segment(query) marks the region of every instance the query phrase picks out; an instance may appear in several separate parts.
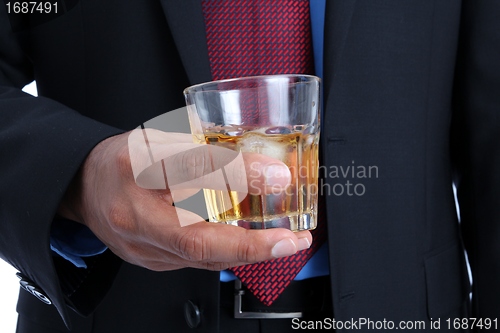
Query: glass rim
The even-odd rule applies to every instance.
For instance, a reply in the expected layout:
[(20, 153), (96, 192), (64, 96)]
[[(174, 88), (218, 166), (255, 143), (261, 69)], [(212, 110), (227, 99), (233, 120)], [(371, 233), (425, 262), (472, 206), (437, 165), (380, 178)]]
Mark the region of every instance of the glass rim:
[(270, 75), (260, 75), (240, 77), (224, 79), (204, 82), (189, 86), (183, 90), (183, 94), (186, 95), (193, 93), (202, 92), (206, 92), (208, 91), (196, 90), (203, 86), (207, 86), (211, 84), (229, 83), (232, 82), (241, 81), (258, 80), (266, 78), (288, 78), (301, 77), (310, 79), (308, 82), (313, 82), (315, 81), (320, 83), (322, 79), (317, 76), (308, 74), (272, 74)]

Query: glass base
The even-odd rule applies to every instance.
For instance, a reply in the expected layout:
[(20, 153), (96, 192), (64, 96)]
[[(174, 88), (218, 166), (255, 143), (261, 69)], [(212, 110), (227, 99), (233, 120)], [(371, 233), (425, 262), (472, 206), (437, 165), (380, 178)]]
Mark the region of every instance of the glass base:
[(288, 229), (293, 231), (310, 230), (315, 229), (317, 224), (316, 213), (305, 213), (296, 215), (288, 216), (283, 216), (277, 217), (263, 221), (235, 220), (217, 221), (217, 223), (224, 223), (245, 228), (246, 229), (259, 229), (282, 228)]

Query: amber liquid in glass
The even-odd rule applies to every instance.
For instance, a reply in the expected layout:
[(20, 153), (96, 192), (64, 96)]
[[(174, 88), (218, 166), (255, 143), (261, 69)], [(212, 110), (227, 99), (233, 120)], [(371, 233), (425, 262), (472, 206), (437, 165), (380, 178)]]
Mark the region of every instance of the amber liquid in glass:
[[(284, 189), (273, 188), (271, 193), (257, 195), (232, 191), (229, 186), (228, 190), (218, 190), (204, 189), (205, 199), (209, 216), (209, 221), (237, 225), (249, 229), (264, 229), (282, 227), (293, 231), (314, 229), (316, 225), (318, 186), (318, 150), (319, 134), (304, 134), (304, 131), (295, 131), (289, 130), (284, 134), (263, 134), (263, 130), (253, 131), (242, 133), (234, 132), (230, 135), (226, 133), (205, 133), (204, 138), (198, 138), (197, 142), (224, 147), (235, 151), (259, 153), (281, 160), (288, 166), (292, 176), (291, 184)], [(253, 186), (250, 181), (249, 186)]]

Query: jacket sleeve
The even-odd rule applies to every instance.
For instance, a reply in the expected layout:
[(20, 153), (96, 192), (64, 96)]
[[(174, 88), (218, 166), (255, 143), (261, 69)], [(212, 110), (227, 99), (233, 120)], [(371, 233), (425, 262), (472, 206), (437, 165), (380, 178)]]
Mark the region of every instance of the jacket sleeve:
[(452, 124), (453, 128), (452, 146), (456, 164), (456, 182), (464, 241), (467, 251), (472, 273), (473, 291), (472, 317), (485, 318), (497, 318), (500, 313), (500, 96), (500, 2), (496, 0), (468, 1), (463, 1), (460, 41), (457, 63), (454, 119)]
[(53, 256), (49, 242), (50, 230), (62, 197), (81, 164), (95, 145), (104, 139), (122, 131), (87, 118), (55, 101), (41, 97), (36, 98), (22, 92), (22, 87), (33, 80), (32, 67), (15, 38), (6, 11), (3, 0), (0, 4), (0, 257), (8, 262), (19, 270), (25, 288), (43, 301), (54, 305), (68, 324), (67, 305), (83, 315), (90, 314), (109, 288), (121, 262), (118, 258), (108, 251), (101, 255), (86, 259), (87, 269), (78, 268), (66, 261)]

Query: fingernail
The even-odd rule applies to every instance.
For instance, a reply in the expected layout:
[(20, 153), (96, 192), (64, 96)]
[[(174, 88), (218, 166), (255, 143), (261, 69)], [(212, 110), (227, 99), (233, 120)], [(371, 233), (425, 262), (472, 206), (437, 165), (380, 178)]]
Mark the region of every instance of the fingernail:
[(282, 240), (275, 244), (272, 250), (272, 256), (276, 258), (283, 257), (295, 254), (297, 250), (297, 248), (295, 244), (290, 237)]
[(304, 237), (306, 238), (299, 238), (298, 241), (298, 251), (304, 250), (309, 248), (311, 245), (311, 244), (308, 239), (308, 238)]
[(282, 165), (277, 164), (273, 164), (265, 167), (264, 171), (265, 183), (267, 185), (281, 185), (284, 187), (288, 185), (290, 177), (290, 173), (289, 169)]

